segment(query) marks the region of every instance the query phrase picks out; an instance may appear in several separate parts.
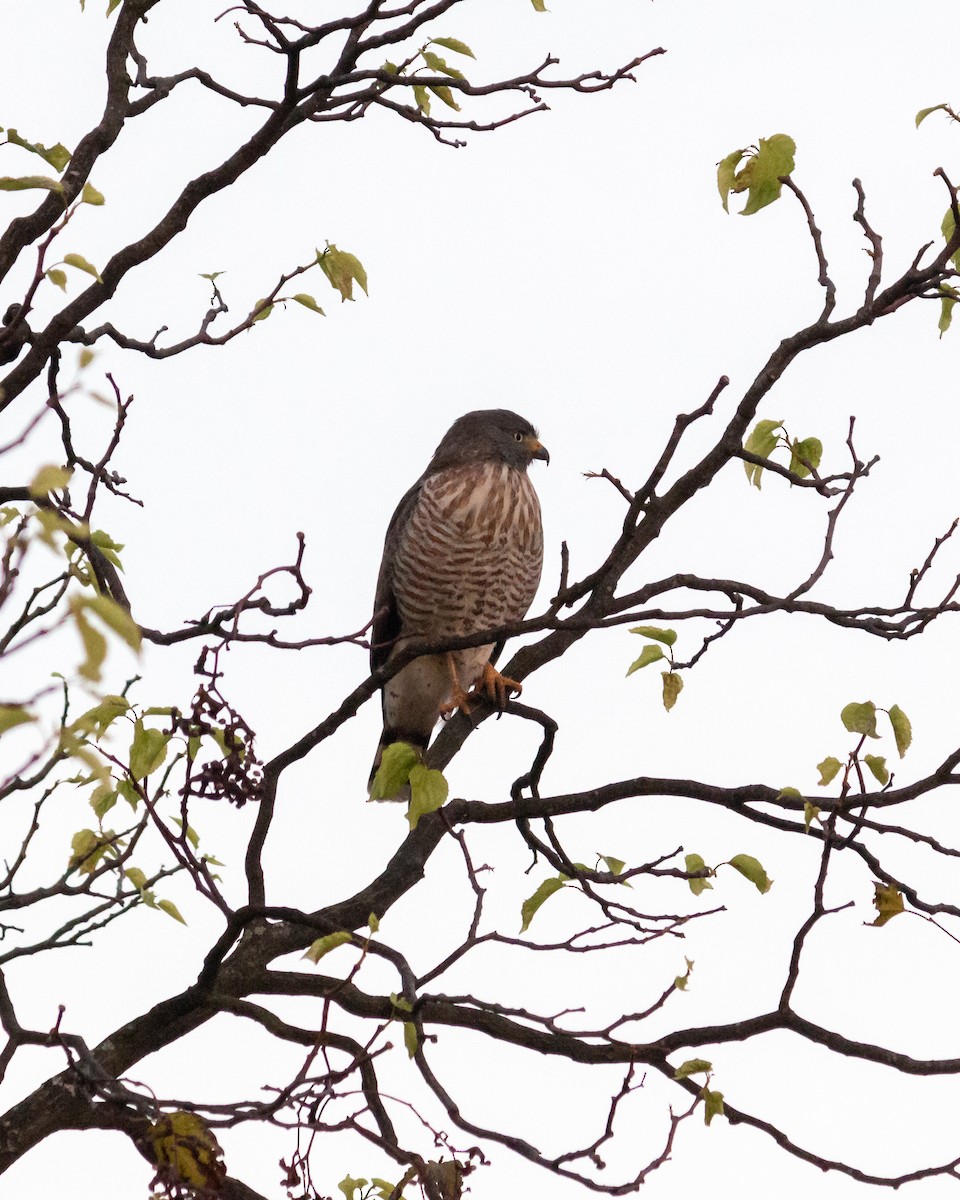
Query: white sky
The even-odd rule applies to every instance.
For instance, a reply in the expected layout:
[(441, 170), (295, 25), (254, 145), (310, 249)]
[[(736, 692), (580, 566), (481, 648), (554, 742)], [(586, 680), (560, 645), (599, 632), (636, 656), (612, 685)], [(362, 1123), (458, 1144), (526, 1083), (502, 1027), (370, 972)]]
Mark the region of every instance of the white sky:
[[(349, 632), (368, 619), (385, 524), (453, 417), (474, 407), (510, 406), (536, 422), (553, 461), (534, 467), (549, 547), (540, 605), (555, 592), (561, 538), (568, 541), (576, 577), (595, 567), (618, 532), (623, 505), (611, 487), (582, 473), (607, 467), (632, 487), (646, 478), (677, 413), (700, 404), (722, 373), (732, 379), (713, 424), (693, 431), (677, 469), (691, 464), (779, 341), (816, 317), (822, 302), (806, 222), (791, 196), (749, 220), (722, 212), (714, 164), (730, 150), (783, 131), (798, 142), (796, 179), (816, 211), (844, 314), (858, 307), (867, 269), (850, 180), (860, 176), (892, 278), (938, 230), (947, 199), (934, 167), (959, 177), (960, 134), (937, 115), (915, 131), (916, 110), (949, 99), (960, 19), (951, 0), (810, 0), (803, 5), (707, 0), (555, 0), (542, 16), (525, 0), (469, 3), (431, 32), (470, 43), (478, 81), (516, 74), (555, 53), (565, 76), (616, 65), (661, 44), (669, 52), (639, 69), (638, 82), (595, 97), (549, 95), (552, 110), (450, 151), (399, 120), (302, 128), (226, 195), (207, 203), (175, 245), (120, 290), (108, 316), (131, 336), (188, 335), (207, 307), (201, 272), (217, 271), (233, 318), (328, 240), (358, 255), (370, 275), (370, 298), (344, 306), (317, 273), (291, 288), (315, 293), (327, 319), (292, 305), (228, 346), (154, 364), (102, 348), (88, 380), (109, 369), (136, 401), (117, 464), (146, 507), (106, 506), (99, 520), (121, 542), (134, 614), (147, 626), (173, 627), (241, 594), (263, 570), (292, 558), (298, 528), (307, 534), (312, 606), (290, 637)], [(639, 641), (621, 630), (594, 637), (530, 680), (524, 695), (562, 726), (544, 789), (563, 792), (641, 773), (816, 788), (815, 762), (850, 748), (837, 714), (853, 698), (900, 705), (914, 721), (915, 743), (897, 779), (919, 778), (958, 742), (955, 622), (943, 621), (919, 641), (892, 646), (794, 618), (750, 625), (708, 653), (668, 716), (648, 675), (622, 678)], [(824, 441), (826, 467), (844, 470), (847, 419), (856, 412), (859, 456), (883, 456), (843, 521), (822, 599), (891, 602), (956, 513), (958, 329), (938, 343), (935, 306), (915, 304), (875, 328), (802, 357), (776, 389), (762, 414)], [(576, 858), (608, 852), (635, 864), (682, 845), (712, 861), (754, 852), (777, 882), (768, 897), (723, 874), (710, 896), (729, 911), (631, 959), (532, 965), (529, 977), (464, 972), (462, 987), (549, 1009), (645, 1008), (690, 957), (697, 961), (690, 994), (675, 999), (656, 1029), (733, 1020), (768, 1010), (778, 993), (793, 931), (809, 909), (817, 850), (683, 802), (647, 799), (563, 827)], [(825, 1053), (779, 1037), (706, 1053), (730, 1102), (779, 1123), (800, 1144), (881, 1174), (932, 1165), (953, 1157), (960, 1084), (828, 1061)], [(841, 877), (833, 902), (857, 901), (815, 939), (798, 1009), (829, 1027), (919, 1056), (955, 1056), (960, 947), (912, 917), (873, 931), (870, 878), (858, 868)], [(316, 908), (367, 881), (403, 836), (401, 811), (361, 802), (380, 717), (373, 702), (332, 742), (286, 775), (266, 862), (270, 902)], [(190, 929), (143, 911), (106, 934), (100, 951), (75, 950), (19, 964), (8, 981), (24, 1020), (45, 1029), (65, 1002), (68, 1026), (90, 1040), (191, 981), (217, 926), (185, 885), (169, 884)], [(681, 570), (787, 588), (808, 574), (820, 551), (823, 503), (768, 480), (759, 496), (732, 467), (635, 567), (627, 584)], [(256, 119), (186, 87), (129, 130), (92, 178), (108, 204), (82, 212), (62, 244), (97, 263), (158, 218), (190, 174), (214, 165)], [(73, 145), (102, 107), (102, 3), (5, 3), (0, 54), (0, 121), (32, 139)], [(473, 1118), (517, 1122), (546, 1149), (592, 1139), (615, 1081), (513, 1054), (479, 1067), (466, 1043), (445, 1034), (432, 1060), (452, 1088), (455, 1063), (471, 1078)], [(653, 1200), (705, 1187), (717, 1199), (769, 1193), (858, 1199), (868, 1187), (794, 1162), (748, 1130), (684, 1124), (671, 1162), (645, 1185)], [(266, 757), (318, 722), (366, 673), (366, 655), (350, 647), (286, 656), (241, 649), (232, 654), (226, 692), (257, 730)], [(162, 1094), (229, 1100), (266, 1079), (273, 1052), (251, 1029), (226, 1019), (132, 1073)], [(267, 54), (239, 47), (220, 0), (162, 0), (140, 42), (158, 74), (197, 63), (254, 86)], [(0, 1195), (143, 1196), (150, 1171), (115, 1137), (116, 1161), (90, 1160), (93, 1143), (62, 1134), (0, 1181)], [(382, 932), (425, 967), (465, 928), (468, 896), (454, 856), (440, 853), (423, 888), (387, 915)], [(529, 758), (533, 735), (504, 721), (486, 724), (449, 769), (453, 795), (499, 798)], [(496, 864), (491, 903), (507, 927), (539, 878), (511, 829), (473, 834), (476, 860)], [(652, 1077), (624, 1114), (622, 1152), (609, 1154), (611, 1177), (659, 1150), (672, 1093)], [(493, 1167), (470, 1178), (474, 1197), (584, 1194), (495, 1150)], [(148, 656), (138, 696), (147, 703), (187, 703), (196, 645)], [(282, 1139), (224, 1135), (229, 1170), (276, 1198)], [(195, 819), (205, 842), (237, 877), (249, 815), (215, 809)], [(318, 1186), (331, 1193), (344, 1173), (391, 1175), (392, 1169), (356, 1141), (322, 1147)], [(5, 1087), (3, 1109), (60, 1065), (51, 1052), (26, 1051)], [(578, 918), (578, 898), (559, 896), (531, 930), (546, 941)], [(87, 819), (81, 797), (48, 837), (55, 856)], [(688, 903), (680, 883), (637, 891), (656, 910)], [(959, 836), (945, 796), (923, 810), (945, 840)], [(957, 899), (954, 881), (923, 868), (929, 898)], [(0, 156), (2, 174), (37, 169), (12, 148)], [(3, 215), (29, 211), (35, 196), (3, 194)], [(918, 1200), (948, 1195), (942, 1179), (911, 1187)], [(937, 579), (959, 569), (954, 550)]]

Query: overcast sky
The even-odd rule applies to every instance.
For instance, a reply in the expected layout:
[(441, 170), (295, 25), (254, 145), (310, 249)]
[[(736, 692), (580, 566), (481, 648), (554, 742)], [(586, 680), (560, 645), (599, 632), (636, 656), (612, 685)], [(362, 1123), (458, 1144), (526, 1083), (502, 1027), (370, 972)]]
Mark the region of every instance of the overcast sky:
[[(108, 369), (136, 400), (118, 465), (146, 507), (110, 505), (100, 521), (122, 543), (133, 612), (145, 626), (173, 627), (239, 595), (266, 569), (291, 559), (303, 529), (314, 600), (297, 636), (351, 632), (368, 619), (386, 522), (453, 418), (475, 407), (512, 407), (537, 424), (552, 463), (532, 467), (544, 514), (547, 555), (539, 607), (555, 592), (563, 538), (578, 577), (599, 563), (619, 530), (623, 503), (610, 485), (583, 476), (605, 467), (633, 487), (647, 476), (677, 413), (700, 405), (723, 373), (732, 379), (712, 426), (695, 429), (678, 470), (692, 463), (779, 341), (816, 317), (823, 301), (801, 208), (790, 196), (750, 219), (721, 209), (714, 166), (726, 153), (782, 131), (797, 140), (796, 180), (816, 211), (844, 314), (859, 306), (868, 267), (850, 180), (860, 177), (892, 278), (938, 230), (947, 199), (936, 166), (960, 179), (960, 130), (937, 115), (915, 130), (917, 109), (960, 97), (952, 92), (960, 18), (953, 0), (813, 0), (792, 6), (753, 0), (554, 0), (542, 15), (525, 0), (494, 4), (469, 3), (432, 32), (470, 43), (478, 81), (521, 73), (553, 52), (564, 75), (614, 66), (661, 45), (667, 51), (610, 94), (549, 97), (551, 110), (448, 150), (422, 131), (378, 113), (362, 123), (302, 128), (231, 190), (203, 207), (176, 244), (119, 290), (108, 316), (130, 336), (187, 336), (205, 312), (212, 270), (236, 316), (328, 240), (357, 255), (368, 271), (371, 296), (343, 306), (317, 272), (292, 289), (315, 293), (326, 319), (293, 304), (230, 345), (155, 364), (103, 348), (87, 378), (97, 387)], [(592, 638), (531, 679), (523, 695), (561, 722), (545, 788), (563, 792), (641, 773), (815, 789), (817, 761), (850, 748), (837, 714), (853, 698), (900, 705), (914, 721), (915, 743), (898, 780), (920, 777), (957, 743), (956, 622), (944, 621), (907, 646), (822, 629), (797, 617), (750, 625), (706, 655), (671, 714), (659, 707), (657, 679), (623, 674), (639, 647), (624, 630)], [(916, 303), (879, 326), (804, 356), (776, 388), (762, 414), (824, 441), (826, 466), (843, 470), (848, 417), (856, 413), (859, 457), (882, 456), (845, 517), (823, 599), (892, 602), (959, 509), (956, 484), (958, 329), (938, 342), (935, 306)], [(568, 826), (578, 850), (641, 862), (682, 845), (712, 861), (754, 852), (778, 882), (765, 898), (737, 878), (717, 882), (725, 915), (613, 968), (605, 982), (566, 979), (558, 966), (502, 987), (543, 1009), (583, 1004), (644, 1008), (691, 957), (697, 965), (691, 992), (669, 1010), (662, 1027), (732, 1020), (768, 1010), (778, 993), (793, 931), (809, 909), (817, 849), (771, 838), (689, 803), (643, 800)], [(736, 1105), (776, 1121), (803, 1146), (882, 1174), (932, 1165), (953, 1157), (960, 1081), (916, 1080), (828, 1061), (826, 1054), (779, 1037), (715, 1051), (716, 1084)], [(959, 947), (912, 917), (872, 930), (869, 879), (858, 871), (834, 899), (857, 901), (815, 944), (800, 1011), (851, 1036), (925, 1057), (955, 1055)], [(365, 777), (380, 727), (374, 702), (333, 741), (286, 776), (266, 860), (270, 902), (315, 908), (358, 886), (392, 851), (405, 828), (400, 810), (363, 804)], [(73, 950), (22, 964), (10, 984), (36, 1028), (51, 1024), (58, 1002), (88, 1041), (195, 978), (207, 934), (218, 930), (186, 886), (169, 885), (190, 929), (143, 911), (104, 937), (103, 950)], [(826, 516), (821, 502), (768, 479), (760, 495), (730, 468), (627, 577), (635, 585), (677, 570), (789, 589), (817, 562)], [(216, 164), (257, 118), (186, 87), (133, 127), (91, 179), (108, 201), (78, 217), (63, 245), (97, 263), (156, 221), (190, 175)], [(4, 2), (0, 51), (0, 122), (31, 139), (74, 145), (103, 107), (103, 1)], [(716, 1199), (773, 1192), (859, 1200), (867, 1186), (790, 1161), (763, 1138), (720, 1122), (684, 1126), (671, 1163), (645, 1185), (654, 1199), (704, 1188)], [(227, 694), (257, 730), (266, 757), (318, 722), (367, 672), (364, 652), (349, 647), (285, 657), (244, 650), (231, 653)], [(613, 1077), (583, 1079), (550, 1063), (510, 1056), (477, 1086), (476, 1120), (516, 1118), (547, 1148), (592, 1139)], [(160, 0), (141, 43), (158, 75), (199, 63), (240, 86), (268, 88), (278, 65), (264, 52), (241, 46), (219, 0)], [(266, 1075), (273, 1049), (227, 1020), (133, 1072), (161, 1094), (229, 1100)], [(0, 1195), (143, 1196), (149, 1171), (116, 1136), (116, 1163), (80, 1166), (79, 1135), (60, 1135), (7, 1174)], [(391, 911), (383, 930), (425, 967), (462, 928), (468, 900), (453, 855), (439, 854), (423, 891)], [(453, 795), (498, 798), (530, 757), (531, 733), (489, 721), (449, 769)], [(539, 877), (509, 831), (476, 835), (477, 861), (494, 862), (505, 922)], [(582, 1195), (500, 1152), (471, 1182), (474, 1196)], [(652, 1079), (631, 1112), (611, 1176), (662, 1140), (670, 1091)], [(276, 1198), (283, 1140), (224, 1135), (229, 1170)], [(187, 704), (196, 649), (147, 654), (143, 702)], [(248, 815), (216, 809), (196, 821), (209, 848), (238, 874)], [(327, 1192), (343, 1177), (388, 1172), (363, 1145), (323, 1147)], [(61, 1064), (31, 1049), (6, 1086), (4, 1108)], [(577, 901), (562, 895), (538, 931), (545, 939), (570, 927)], [(445, 1076), (478, 1066), (453, 1038)], [(3, 225), (36, 199), (2, 193)], [(34, 170), (9, 148), (0, 159), (0, 174)], [(87, 818), (66, 812), (50, 853)], [(918, 1200), (948, 1195), (942, 1180), (912, 1186)], [(34, 264), (26, 262), (2, 307), (16, 299)], [(686, 903), (678, 893), (649, 890), (652, 904)], [(588, 1131), (576, 1125), (591, 1096), (598, 1100)], [(943, 565), (941, 579), (960, 569), (959, 550)], [(957, 843), (955, 820), (936, 826)]]

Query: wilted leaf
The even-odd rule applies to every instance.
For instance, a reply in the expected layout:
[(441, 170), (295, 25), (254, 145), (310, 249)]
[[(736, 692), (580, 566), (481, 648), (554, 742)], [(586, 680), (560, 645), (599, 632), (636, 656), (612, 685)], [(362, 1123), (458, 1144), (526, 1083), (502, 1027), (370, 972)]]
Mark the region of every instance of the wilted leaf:
[(14, 128), (7, 128), (7, 140), (11, 143), (21, 147), (41, 157), (59, 173), (63, 172), (71, 157), (71, 152), (60, 143), (48, 148), (39, 142), (32, 143), (22, 138)]
[(210, 1194), (219, 1194), (226, 1177), (221, 1148), (213, 1134), (201, 1118), (193, 1113), (178, 1111), (161, 1117), (147, 1132), (160, 1177), (168, 1182), (187, 1186), (192, 1189), (203, 1189)]
[(673, 708), (680, 693), (684, 686), (682, 677), (677, 672), (662, 672), (663, 687), (662, 692), (662, 697), (665, 710), (669, 712)]
[(890, 774), (886, 764), (885, 757), (865, 754), (864, 761), (873, 775), (881, 785), (885, 785), (889, 782)]
[(328, 244), (324, 252), (318, 252), (317, 261), (334, 289), (340, 292), (343, 302), (353, 299), (353, 282), (357, 281), (364, 293), (368, 295), (367, 274), (357, 257), (350, 253), (339, 250), (335, 244)]
[(894, 733), (897, 748), (900, 758), (903, 758), (912, 741), (912, 730), (910, 722), (905, 713), (900, 709), (897, 704), (889, 709), (888, 714)]
[(314, 941), (302, 957), (315, 964), (325, 955), (339, 946), (352, 941), (352, 934), (347, 931), (339, 931), (324, 936)]
[(875, 894), (873, 903), (877, 910), (878, 915), (871, 925), (881, 927), (894, 917), (904, 911), (904, 902), (902, 894), (893, 886), (874, 882)]
[(761, 893), (769, 892), (773, 881), (769, 879), (763, 867), (757, 859), (745, 854), (739, 854), (729, 860), (729, 864), (756, 886)]
[(383, 752), (380, 765), (371, 784), (370, 800), (389, 800), (394, 798), (407, 783), (412, 769), (420, 760), (420, 755), (414, 747), (404, 742), (396, 742), (386, 747)]
[(521, 907), (522, 926), (520, 930), (521, 934), (527, 930), (534, 916), (547, 899), (563, 887), (565, 883), (569, 881), (569, 877), (561, 874), (556, 877), (543, 881), (532, 895), (524, 901)]
[[(690, 874), (707, 869), (702, 857), (697, 854), (686, 854), (685, 859), (685, 870)], [(713, 884), (705, 877), (695, 877), (688, 880), (689, 886), (694, 895), (699, 895), (706, 890), (712, 890)]]
[(671, 629), (664, 629), (653, 626), (640, 626), (629, 629), (629, 632), (640, 635), (669, 646), (673, 646), (677, 639), (677, 632)]
[(414, 85), (413, 90), (415, 100), (419, 109), (424, 115), (429, 116), (430, 110), (430, 105), (429, 94), (427, 88), (421, 85)]
[(547, 11), (545, 3), (545, 0), (531, 0), (533, 6), (536, 12), (545, 12)]
[(659, 645), (650, 645), (645, 646), (641, 654), (632, 664), (625, 675), (628, 677), (636, 671), (654, 662), (664, 658), (663, 652)]
[(871, 701), (860, 703), (852, 702), (844, 707), (841, 713), (841, 719), (846, 729), (851, 732), (861, 734), (875, 738), (879, 737), (876, 727), (876, 705)]
[(711, 1061), (695, 1058), (684, 1062), (681, 1066), (676, 1069), (673, 1076), (674, 1080), (683, 1080), (695, 1074), (711, 1072), (713, 1068)]

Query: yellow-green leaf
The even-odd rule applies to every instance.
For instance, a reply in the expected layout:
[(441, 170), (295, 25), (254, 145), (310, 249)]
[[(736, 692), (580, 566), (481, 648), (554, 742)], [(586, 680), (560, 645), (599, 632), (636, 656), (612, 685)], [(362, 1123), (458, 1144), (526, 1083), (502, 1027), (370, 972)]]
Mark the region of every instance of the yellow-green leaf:
[(454, 98), (451, 90), (448, 86), (442, 85), (439, 86), (431, 85), (429, 90), (439, 98), (445, 104), (456, 111), (460, 112), (460, 105)]
[(159, 900), (156, 906), (164, 912), (180, 923), (186, 925), (185, 920), (174, 903), (168, 900)]
[(729, 212), (729, 194), (734, 188), (737, 167), (747, 151), (742, 148), (729, 154), (718, 163), (717, 176), (717, 184), (724, 209)]
[(273, 311), (273, 304), (262, 299), (257, 301), (255, 306), (256, 314), (252, 319), (253, 323), (267, 319)]
[(888, 714), (893, 730), (899, 757), (903, 758), (912, 741), (912, 729), (911, 724), (905, 713), (900, 709), (898, 705), (894, 705), (889, 709)]
[[(760, 457), (769, 458), (776, 447), (779, 439), (775, 431), (782, 428), (782, 420), (774, 420), (766, 419), (758, 422), (750, 434), (744, 445), (745, 450)], [(748, 462), (744, 462), (744, 466), (748, 480), (759, 489), (761, 485), (762, 466)]]
[(841, 762), (835, 756), (829, 756), (816, 765), (821, 777), (818, 782), (818, 786), (825, 786), (832, 781), (842, 768)]
[(226, 1177), (221, 1148), (212, 1132), (200, 1117), (193, 1113), (178, 1111), (163, 1116), (148, 1129), (148, 1139), (161, 1177), (175, 1185), (179, 1195), (185, 1186), (192, 1190), (202, 1190), (205, 1195), (219, 1195)]
[(84, 184), (81, 196), (82, 202), (93, 206), (101, 206), (105, 203), (105, 199), (102, 193), (88, 182)]
[(324, 936), (315, 940), (302, 957), (315, 964), (324, 956), (339, 946), (352, 941), (352, 934), (347, 931), (339, 931)]
[(318, 263), (334, 289), (340, 292), (343, 302), (353, 299), (353, 281), (357, 282), (365, 293), (368, 294), (367, 274), (357, 257), (350, 253), (339, 250), (335, 244), (328, 244), (324, 251), (317, 254)]
[(782, 189), (780, 178), (791, 174), (795, 165), (796, 142), (786, 134), (777, 134), (767, 139), (760, 138), (757, 153), (749, 155), (743, 168), (736, 174), (732, 190), (738, 193), (748, 191), (747, 202), (741, 215), (751, 215), (778, 199)]
[(695, 1058), (684, 1062), (681, 1066), (676, 1069), (673, 1076), (674, 1080), (683, 1080), (695, 1074), (711, 1072), (713, 1068), (711, 1061)]
[(862, 703), (852, 702), (846, 705), (841, 712), (841, 719), (846, 729), (851, 732), (865, 735), (874, 738), (879, 737), (876, 726), (876, 706), (871, 700)]
[(410, 744), (403, 742), (396, 742), (386, 747), (383, 752), (380, 765), (373, 779), (370, 790), (370, 800), (393, 800), (408, 782), (411, 771), (420, 761), (419, 752)]
[(141, 630), (128, 611), (109, 597), (101, 594), (89, 600), (89, 608), (96, 613), (105, 624), (122, 638), (132, 650), (139, 652), (141, 648)]
[(63, 195), (63, 186), (59, 181), (43, 176), (24, 176), (22, 177), (0, 177), (0, 191), (14, 191), (34, 189), (42, 189)]
[(299, 293), (292, 296), (292, 299), (303, 306), (320, 315), (325, 315), (324, 311), (317, 303), (315, 299), (312, 295), (304, 293)]
[(705, 877), (694, 874), (706, 870), (706, 865), (703, 858), (698, 854), (686, 854), (685, 859), (685, 871), (696, 876), (687, 880), (693, 895), (699, 895), (706, 890), (712, 890), (713, 884)]
[(749, 855), (739, 854), (729, 860), (729, 864), (756, 886), (761, 893), (769, 892), (773, 881), (769, 879), (763, 867), (757, 859)]
[(102, 284), (102, 279), (97, 269), (80, 254), (71, 253), (64, 256), (63, 262), (67, 265), (84, 272), (94, 277), (96, 281)]
[(414, 85), (413, 89), (415, 101), (419, 109), (425, 116), (429, 116), (430, 110), (430, 103), (428, 89), (422, 85)]
[(134, 735), (131, 745), (129, 757), (129, 768), (131, 776), (136, 780), (140, 780), (150, 775), (162, 765), (166, 758), (170, 735), (153, 728), (145, 727), (142, 720), (136, 720), (134, 730)]
[(864, 761), (871, 772), (881, 785), (885, 785), (889, 782), (890, 774), (886, 764), (885, 757), (865, 754)]
[(704, 1088), (701, 1094), (704, 1100), (704, 1120), (706, 1125), (709, 1126), (714, 1116), (724, 1114), (723, 1092), (715, 1091)]
[(637, 634), (672, 647), (677, 639), (677, 635), (676, 631), (653, 626), (639, 626), (629, 629), (630, 633)]
[(791, 458), (789, 466), (789, 470), (801, 478), (808, 476), (811, 472), (811, 467), (814, 471), (819, 467), (822, 456), (822, 442), (813, 436), (802, 440), (794, 439), (791, 445)]
[(948, 112), (948, 104), (942, 103), (926, 108), (922, 109), (916, 114), (915, 121), (915, 126), (919, 127), (923, 120), (931, 114), (937, 111), (943, 111)]
[(38, 719), (23, 706), (0, 704), (0, 735), (17, 726), (34, 721)]
[(628, 669), (626, 676), (628, 677), (635, 672), (654, 662), (664, 658), (663, 652), (659, 645), (649, 645), (645, 646), (641, 654), (631, 665)]
[(459, 39), (453, 38), (442, 37), (430, 39), (433, 44), (452, 51), (475, 59), (475, 55), (468, 45)]
[(40, 468), (29, 485), (30, 495), (35, 499), (46, 498), (51, 492), (62, 490), (69, 482), (73, 474), (72, 469), (59, 466), (47, 465)]
[(404, 1022), (403, 1027), (404, 1044), (410, 1058), (414, 1057), (418, 1048), (418, 1037), (415, 1024), (411, 1022)]
[(520, 932), (526, 932), (534, 916), (547, 899), (563, 887), (565, 883), (569, 881), (569, 877), (561, 874), (556, 877), (550, 878), (542, 882), (531, 896), (524, 901), (521, 907), (522, 922)]
[(67, 277), (65, 272), (58, 268), (51, 268), (44, 273), (47, 279), (56, 286), (65, 292), (66, 288)]
[(805, 832), (809, 832), (812, 821), (819, 819), (820, 808), (808, 801), (804, 801), (804, 818)]
[(436, 811), (445, 803), (448, 795), (448, 784), (442, 773), (438, 770), (428, 768), (419, 763), (412, 767), (409, 774), (409, 781), (411, 789), (411, 797), (407, 817), (411, 830), (416, 828), (421, 816)]

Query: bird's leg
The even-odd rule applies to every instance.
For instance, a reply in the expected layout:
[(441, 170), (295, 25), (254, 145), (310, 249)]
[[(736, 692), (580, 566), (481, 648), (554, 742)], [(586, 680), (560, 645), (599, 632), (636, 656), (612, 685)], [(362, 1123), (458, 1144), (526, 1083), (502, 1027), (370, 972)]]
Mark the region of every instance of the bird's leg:
[(452, 652), (447, 652), (445, 658), (451, 681), (451, 699), (440, 706), (440, 714), (442, 718), (447, 718), (459, 709), (468, 713), (470, 708), (471, 698), (462, 686), (457, 669), (455, 657)]
[(480, 697), (485, 698), (499, 710), (503, 711), (510, 697), (511, 692), (519, 695), (522, 691), (522, 686), (520, 682), (501, 674), (491, 663), (487, 661), (484, 665), (481, 676), (467, 697), (469, 703)]

